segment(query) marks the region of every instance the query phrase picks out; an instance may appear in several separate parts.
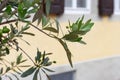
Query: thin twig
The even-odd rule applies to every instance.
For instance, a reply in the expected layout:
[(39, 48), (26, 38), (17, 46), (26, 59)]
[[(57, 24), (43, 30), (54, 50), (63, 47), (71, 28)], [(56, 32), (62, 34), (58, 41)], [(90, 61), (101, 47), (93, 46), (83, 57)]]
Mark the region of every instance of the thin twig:
[(52, 35), (50, 35), (45, 32), (39, 28), (34, 25), (30, 23), (29, 23), (31, 26), (43, 33), (48, 36), (52, 38), (54, 38), (54, 36)]
[(35, 66), (36, 64), (32, 59), (23, 49), (19, 47), (20, 50), (32, 61)]
[(0, 23), (0, 25), (8, 24), (19, 20), (17, 19), (13, 20), (7, 21)]
[[(18, 19), (13, 19), (15, 20), (11, 20), (0, 23), (0, 25), (8, 24), (14, 22), (19, 21), (17, 20), (21, 21)], [(32, 16), (28, 15), (24, 18), (27, 19), (31, 17)]]

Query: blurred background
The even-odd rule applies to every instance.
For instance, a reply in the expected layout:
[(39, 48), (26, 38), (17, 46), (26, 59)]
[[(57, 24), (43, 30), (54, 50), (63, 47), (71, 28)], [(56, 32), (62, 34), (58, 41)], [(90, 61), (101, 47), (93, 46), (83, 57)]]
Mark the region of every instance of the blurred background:
[(66, 32), (65, 29), (68, 24), (68, 19), (71, 23), (74, 22), (79, 18), (81, 18), (84, 14), (84, 21), (89, 20), (87, 19), (92, 19), (92, 22), (94, 22), (94, 25), (90, 32), (87, 33), (83, 38), (83, 40), (88, 44), (84, 45), (79, 43), (72, 43), (68, 42), (69, 47), (72, 53), (72, 58), (74, 65), (73, 69), (70, 67), (66, 54), (63, 48), (57, 41), (46, 36), (38, 31), (31, 28), (30, 30), (34, 32), (36, 35), (35, 37), (27, 36), (23, 37), (29, 41), (31, 45), (32, 46), (28, 46), (28, 45), (23, 43), (19, 45), (23, 46), (23, 49), (26, 49), (26, 52), (29, 52), (31, 56), (35, 56), (36, 50), (36, 48), (39, 48), (41, 52), (42, 51), (53, 52), (53, 54), (50, 58), (57, 61), (57, 63), (50, 68), (54, 68), (52, 69), (56, 71), (55, 73), (50, 73), (52, 80), (120, 80), (120, 31), (120, 0), (53, 0), (50, 12), (51, 16), (59, 21), (63, 30), (63, 32)]

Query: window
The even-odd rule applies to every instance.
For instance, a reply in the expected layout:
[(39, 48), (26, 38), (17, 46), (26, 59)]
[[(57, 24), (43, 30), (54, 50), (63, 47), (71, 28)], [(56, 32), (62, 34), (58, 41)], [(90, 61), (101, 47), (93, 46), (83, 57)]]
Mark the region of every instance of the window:
[(67, 14), (72, 13), (76, 14), (79, 13), (83, 14), (86, 13), (90, 13), (90, 1), (92, 0), (65, 0), (65, 13), (69, 13)]
[(120, 14), (120, 0), (114, 0), (114, 13), (116, 14)]

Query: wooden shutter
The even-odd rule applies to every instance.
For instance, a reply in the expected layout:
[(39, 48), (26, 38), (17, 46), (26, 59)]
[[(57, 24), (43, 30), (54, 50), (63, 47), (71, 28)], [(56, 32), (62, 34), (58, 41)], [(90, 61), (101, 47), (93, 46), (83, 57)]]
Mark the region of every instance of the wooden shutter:
[(99, 15), (102, 16), (111, 16), (113, 14), (114, 4), (114, 0), (99, 0), (99, 4), (98, 2), (99, 6), (98, 5), (99, 9)]
[(60, 15), (64, 13), (64, 0), (52, 0), (50, 12), (50, 14)]

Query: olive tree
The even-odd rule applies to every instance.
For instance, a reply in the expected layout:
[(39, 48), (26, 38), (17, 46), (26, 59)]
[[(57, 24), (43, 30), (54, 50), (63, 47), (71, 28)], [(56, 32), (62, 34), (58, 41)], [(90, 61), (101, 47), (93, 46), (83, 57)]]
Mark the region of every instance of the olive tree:
[[(28, 32), (31, 27), (36, 29), (37, 30), (41, 33), (45, 34), (45, 35), (58, 41), (64, 49), (66, 53), (70, 66), (73, 67), (73, 65), (71, 57), (72, 54), (68, 47), (67, 42), (76, 42), (84, 44), (86, 44), (83, 40), (82, 42), (82, 37), (91, 29), (94, 24), (90, 19), (85, 22), (83, 21), (84, 17), (78, 18), (74, 23), (70, 23), (70, 21), (68, 21), (69, 25), (65, 28), (68, 32), (63, 34), (60, 36), (62, 30), (60, 26), (60, 23), (56, 20), (55, 19), (51, 21), (51, 17), (49, 15), (51, 0), (0, 0), (0, 80), (2, 80), (4, 76), (6, 76), (11, 80), (12, 80), (12, 78), (9, 74), (9, 73), (13, 75), (18, 80), (19, 80), (16, 74), (19, 75), (24, 78), (32, 74), (33, 74), (33, 80), (37, 80), (37, 78), (41, 79), (41, 73), (40, 71), (45, 74), (48, 79), (50, 79), (46, 71), (53, 72), (52, 70), (48, 69), (48, 66), (50, 66), (54, 63), (56, 63), (56, 61), (51, 61), (49, 57), (49, 55), (51, 55), (53, 54), (45, 51), (43, 51), (43, 52), (38, 49), (36, 49), (36, 55), (34, 59), (32, 59), (30, 55), (26, 51), (25, 49), (20, 46), (19, 37), (21, 40), (24, 35), (29, 35), (34, 37), (36, 35), (32, 32)], [(14, 48), (14, 52), (19, 54), (15, 61), (11, 61), (5, 58), (6, 56), (10, 56), (10, 54), (13, 54), (9, 51)], [(29, 64), (23, 63), (28, 60), (26, 59), (24, 59), (23, 56), (25, 56), (34, 64)], [(26, 41), (28, 40), (24, 40), (29, 47), (29, 42)], [(22, 69), (23, 67), (27, 67), (28, 69), (26, 70)], [(36, 22), (36, 24), (33, 24), (33, 22)], [(23, 53), (19, 53), (20, 50)], [(22, 23), (21, 27), (19, 24), (21, 24)]]

